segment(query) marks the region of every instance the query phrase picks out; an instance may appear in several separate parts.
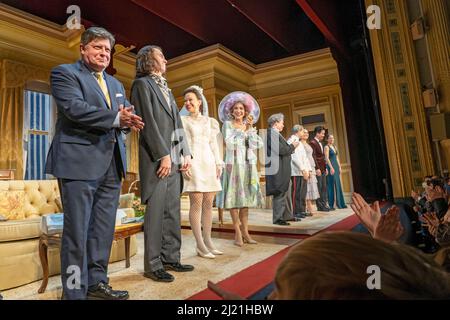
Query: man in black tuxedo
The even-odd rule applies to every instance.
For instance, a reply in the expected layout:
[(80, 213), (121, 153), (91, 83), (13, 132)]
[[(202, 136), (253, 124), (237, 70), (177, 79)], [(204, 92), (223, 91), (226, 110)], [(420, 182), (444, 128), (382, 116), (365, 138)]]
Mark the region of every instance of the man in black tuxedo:
[(187, 140), (183, 139), (184, 131), (175, 99), (164, 77), (167, 62), (160, 47), (150, 45), (144, 47), (138, 52), (136, 64), (136, 78), (132, 85), (131, 94), (131, 101), (136, 107), (136, 113), (143, 118), (146, 125), (140, 136), (139, 149), (139, 167), (142, 203), (147, 204), (144, 223), (144, 276), (160, 282), (171, 282), (175, 278), (166, 271), (184, 272), (191, 271), (195, 268), (190, 265), (180, 264), (181, 233), (180, 210), (180, 197), (182, 189), (182, 178), (181, 171), (189, 169), (191, 158)]

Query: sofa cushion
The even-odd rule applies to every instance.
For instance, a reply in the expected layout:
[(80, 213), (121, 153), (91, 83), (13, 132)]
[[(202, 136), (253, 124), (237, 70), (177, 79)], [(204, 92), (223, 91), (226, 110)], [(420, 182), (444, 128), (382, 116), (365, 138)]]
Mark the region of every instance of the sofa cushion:
[(41, 226), (41, 218), (34, 218), (36, 219), (13, 220), (6, 221), (0, 222), (0, 242), (14, 241), (19, 240), (38, 238), (41, 233), (40, 224)]
[(24, 201), (25, 195), (24, 191), (19, 191), (0, 191), (0, 214), (9, 220), (20, 220), (25, 218), (24, 211)]

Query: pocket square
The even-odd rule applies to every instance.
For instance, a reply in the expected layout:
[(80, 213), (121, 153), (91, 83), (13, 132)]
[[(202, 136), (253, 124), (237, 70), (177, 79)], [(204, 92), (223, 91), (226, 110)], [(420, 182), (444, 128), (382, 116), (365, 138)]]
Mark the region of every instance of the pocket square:
[(123, 94), (119, 93), (116, 93), (116, 98), (119, 97), (123, 97)]

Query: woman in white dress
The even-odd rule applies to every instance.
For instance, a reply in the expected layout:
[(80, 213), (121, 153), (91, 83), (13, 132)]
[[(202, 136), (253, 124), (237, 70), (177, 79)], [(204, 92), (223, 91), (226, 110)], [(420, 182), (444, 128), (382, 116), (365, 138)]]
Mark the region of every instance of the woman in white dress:
[(308, 130), (304, 129), (301, 137), (301, 141), (305, 148), (308, 159), (311, 165), (310, 178), (308, 179), (307, 188), (306, 203), (306, 207), (307, 213), (312, 214), (312, 202), (320, 197), (318, 190), (316, 174), (315, 163), (313, 156), (313, 151), (312, 147), (308, 144), (307, 139), (308, 141), (309, 135)]
[(223, 163), (218, 144), (220, 129), (218, 122), (213, 118), (208, 117), (207, 101), (203, 95), (203, 89), (198, 86), (191, 86), (184, 91), (184, 110), (179, 113), (188, 115), (181, 117), (188, 144), (192, 154), (192, 166), (189, 171), (184, 173), (184, 184), (183, 191), (189, 194), (190, 203), (189, 218), (191, 226), (197, 245), (196, 250), (198, 255), (205, 258), (212, 258), (223, 253), (214, 246), (211, 239), (212, 219), (212, 207), (215, 194), (222, 189), (220, 179), (222, 172)]

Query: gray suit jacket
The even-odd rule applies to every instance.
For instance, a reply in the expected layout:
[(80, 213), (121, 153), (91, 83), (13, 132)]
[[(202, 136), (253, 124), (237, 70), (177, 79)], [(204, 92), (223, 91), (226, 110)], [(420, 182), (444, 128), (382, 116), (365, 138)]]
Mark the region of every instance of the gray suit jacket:
[[(171, 155), (172, 161), (176, 165), (175, 168), (179, 168), (180, 159), (180, 155), (187, 156), (191, 156), (187, 141), (184, 137), (184, 131), (175, 100), (170, 92), (170, 104), (169, 106), (159, 87), (150, 76), (135, 79), (132, 85), (130, 102), (135, 106), (137, 114), (142, 117), (145, 126), (140, 135), (139, 162), (139, 166), (141, 189), (141, 197), (142, 203), (147, 203), (158, 183), (165, 183), (158, 178), (156, 173), (159, 167), (160, 159), (167, 155)], [(170, 174), (177, 174), (173, 172)]]
[(66, 64), (55, 67), (51, 73), (51, 91), (58, 109), (55, 133), (47, 158), (46, 167), (46, 172), (60, 178), (80, 180), (92, 180), (97, 179), (104, 175), (109, 167), (116, 145), (120, 152), (121, 163), (116, 164), (124, 175), (126, 172), (126, 150), (120, 129), (111, 127), (118, 113), (119, 104), (129, 105), (125, 95), (125, 91), (122, 84), (113, 77), (105, 73), (105, 77), (110, 97), (112, 108), (108, 108), (106, 100), (96, 80), (84, 63), (81, 60), (73, 64)]

